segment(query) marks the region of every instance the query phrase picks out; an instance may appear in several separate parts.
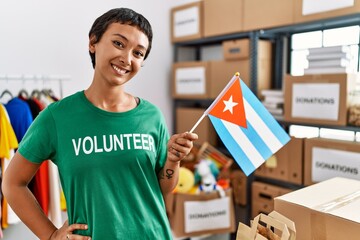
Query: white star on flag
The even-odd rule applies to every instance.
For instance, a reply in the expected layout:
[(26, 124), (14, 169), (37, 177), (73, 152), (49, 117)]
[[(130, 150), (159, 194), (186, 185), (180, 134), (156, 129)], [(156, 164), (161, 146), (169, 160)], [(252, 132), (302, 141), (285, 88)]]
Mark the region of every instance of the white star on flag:
[(239, 104), (235, 102), (233, 102), (233, 96), (231, 95), (228, 101), (223, 101), (225, 105), (225, 107), (223, 111), (223, 112), (227, 111), (227, 110), (231, 112), (232, 115), (233, 113), (233, 107), (234, 107)]

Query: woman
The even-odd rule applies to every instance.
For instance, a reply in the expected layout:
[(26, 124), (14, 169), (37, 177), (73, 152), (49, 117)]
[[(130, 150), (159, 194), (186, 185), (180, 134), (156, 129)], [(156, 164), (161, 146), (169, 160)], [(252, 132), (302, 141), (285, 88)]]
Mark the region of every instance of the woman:
[[(136, 75), (150, 52), (152, 39), (151, 25), (143, 16), (129, 9), (120, 8), (108, 11), (95, 21), (89, 33), (89, 50), (94, 70), (93, 80), (88, 89), (74, 94), (47, 107), (35, 120), (23, 139), (16, 154), (8, 167), (4, 177), (2, 187), (9, 204), (27, 226), (41, 239), (61, 240), (68, 239), (93, 239), (97, 240), (112, 239), (172, 239), (171, 232), (166, 214), (163, 198), (175, 188), (177, 182), (179, 163), (190, 151), (198, 135), (191, 133), (175, 134), (169, 138), (164, 119), (158, 108), (147, 101), (134, 96), (124, 91), (124, 85)], [(27, 185), (43, 161), (50, 159), (58, 166), (61, 183), (66, 197), (68, 219), (61, 228), (57, 229), (42, 211)]]

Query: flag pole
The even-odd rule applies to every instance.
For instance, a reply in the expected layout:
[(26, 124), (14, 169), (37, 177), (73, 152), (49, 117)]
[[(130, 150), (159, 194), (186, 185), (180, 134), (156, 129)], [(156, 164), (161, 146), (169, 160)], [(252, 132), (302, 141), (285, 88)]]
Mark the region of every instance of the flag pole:
[(205, 111), (203, 114), (198, 120), (195, 124), (190, 131), (190, 133), (192, 133), (204, 118), (207, 114), (205, 114)]
[(192, 133), (204, 118), (210, 112), (213, 107), (218, 101), (225, 93), (231, 86), (234, 81), (238, 78), (239, 78), (240, 74), (239, 72), (236, 72), (232, 78), (227, 84), (225, 87), (216, 98), (209, 107), (205, 110), (203, 114), (198, 120), (195, 124), (190, 131), (190, 133)]

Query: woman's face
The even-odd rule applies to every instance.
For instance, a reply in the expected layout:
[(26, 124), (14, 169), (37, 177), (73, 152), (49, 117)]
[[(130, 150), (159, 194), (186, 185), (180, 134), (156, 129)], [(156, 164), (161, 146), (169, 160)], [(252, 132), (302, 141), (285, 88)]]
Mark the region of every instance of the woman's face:
[(89, 51), (95, 54), (95, 60), (96, 64), (95, 69), (95, 74), (94, 81), (104, 81), (111, 86), (115, 86), (122, 85), (128, 81), (137, 74), (140, 69), (144, 59), (149, 43), (147, 36), (136, 27), (125, 24), (115, 23), (111, 23), (101, 38), (97, 43), (92, 44), (90, 39)]

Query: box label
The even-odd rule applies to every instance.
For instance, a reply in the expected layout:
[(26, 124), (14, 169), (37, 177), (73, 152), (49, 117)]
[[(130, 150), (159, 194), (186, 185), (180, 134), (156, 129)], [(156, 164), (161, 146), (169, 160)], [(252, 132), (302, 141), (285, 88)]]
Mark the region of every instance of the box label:
[(186, 68), (180, 68), (176, 69), (175, 77), (176, 81), (175, 85), (176, 89), (176, 94), (205, 94), (206, 92), (206, 71), (205, 67), (190, 67)]
[(174, 37), (181, 37), (193, 35), (198, 34), (200, 30), (199, 29), (200, 24), (199, 21), (200, 21), (199, 16), (199, 7), (195, 6), (182, 10), (176, 11), (174, 14)]
[(205, 201), (186, 201), (184, 204), (184, 210), (185, 232), (188, 233), (206, 230), (222, 229), (231, 227), (230, 218), (231, 218), (230, 211), (230, 201), (229, 197), (226, 197), (217, 199)]
[(339, 112), (340, 90), (340, 83), (295, 83), (292, 87), (292, 109), (291, 113), (292, 117), (297, 118), (297, 117), (302, 118), (314, 119), (331, 120), (335, 121), (338, 120)]
[(324, 148), (317, 147), (313, 147), (312, 152), (312, 182), (319, 182), (335, 177), (341, 177), (355, 179), (360, 180), (360, 153), (340, 150)]
[(303, 0), (302, 10), (302, 14), (305, 15), (320, 13), (328, 11), (340, 9), (342, 8), (354, 6), (354, 0), (340, 0), (342, 1), (336, 0), (315, 0), (317, 1), (311, 0)]

